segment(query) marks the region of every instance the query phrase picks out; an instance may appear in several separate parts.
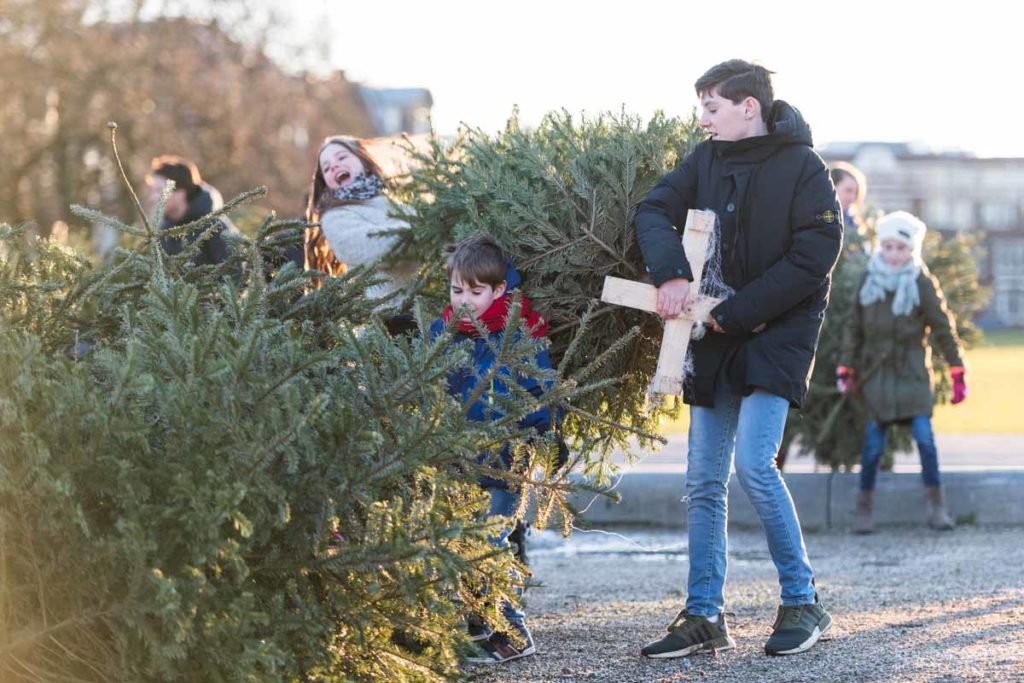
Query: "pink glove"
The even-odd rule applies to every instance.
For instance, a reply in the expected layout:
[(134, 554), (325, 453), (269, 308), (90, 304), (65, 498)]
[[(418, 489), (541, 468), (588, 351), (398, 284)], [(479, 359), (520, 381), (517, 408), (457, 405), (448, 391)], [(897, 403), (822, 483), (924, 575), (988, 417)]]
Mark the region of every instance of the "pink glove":
[(961, 366), (950, 367), (950, 374), (953, 386), (951, 403), (956, 404), (960, 403), (966, 399), (967, 395), (967, 388), (965, 380), (965, 368)]
[(845, 395), (850, 392), (856, 390), (857, 386), (855, 376), (855, 369), (844, 366), (838, 366), (836, 375), (837, 377), (836, 386), (841, 395)]

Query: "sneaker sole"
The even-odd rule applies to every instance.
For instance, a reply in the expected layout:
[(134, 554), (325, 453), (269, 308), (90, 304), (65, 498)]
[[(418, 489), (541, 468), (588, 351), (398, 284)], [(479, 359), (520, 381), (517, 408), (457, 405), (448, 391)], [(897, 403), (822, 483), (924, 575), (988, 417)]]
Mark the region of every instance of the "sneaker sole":
[(511, 661), (536, 654), (536, 646), (532, 646), (513, 656), (500, 659), (492, 657), (471, 657), (464, 661), (470, 664), (482, 665), (489, 666)]
[(678, 658), (693, 655), (703, 651), (721, 651), (735, 648), (736, 644), (730, 635), (722, 639), (717, 639), (708, 643), (702, 643), (678, 650), (660, 653), (642, 654), (648, 658), (665, 659)]
[(792, 649), (773, 652), (766, 650), (766, 654), (773, 656), (781, 656), (801, 653), (811, 648), (830, 628), (832, 624), (831, 617), (828, 617), (828, 622), (821, 629), (819, 621), (819, 626), (816, 626), (810, 637), (797, 647)]

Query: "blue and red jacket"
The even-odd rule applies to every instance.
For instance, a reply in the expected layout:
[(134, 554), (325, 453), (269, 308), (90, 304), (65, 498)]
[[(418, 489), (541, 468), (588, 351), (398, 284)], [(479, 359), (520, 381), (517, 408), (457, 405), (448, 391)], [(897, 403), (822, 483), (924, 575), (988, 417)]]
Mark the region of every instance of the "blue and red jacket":
[[(512, 293), (521, 283), (520, 276), (510, 262), (506, 276), (506, 291), (479, 319), (489, 331), (488, 338), (483, 338), (472, 324), (460, 323), (455, 331), (453, 343), (471, 345), (470, 354), (472, 367), (463, 367), (448, 374), (448, 392), (465, 403), (477, 388), (478, 382), (489, 374), (496, 361), (493, 349), (501, 347), (502, 337), (506, 333), (505, 318), (512, 301)], [(553, 385), (552, 379), (541, 380), (517, 373), (506, 367), (501, 367), (495, 374), (489, 386), (469, 408), (468, 418), (475, 421), (493, 421), (504, 417), (496, 397), (510, 395), (509, 383), (514, 382), (538, 398)], [(560, 423), (563, 410), (545, 407), (528, 414), (519, 421), (519, 428), (534, 428), (539, 433), (545, 433)], [(533, 311), (527, 298), (520, 296), (520, 315), (535, 338), (546, 335), (547, 323)], [(445, 309), (444, 316), (431, 324), (429, 337), (433, 340), (444, 333), (453, 312), (450, 306)], [(535, 361), (539, 368), (551, 370), (552, 366), (547, 349), (539, 349)], [(482, 475), (478, 481), (482, 487), (508, 488), (505, 481)], [(507, 443), (500, 451), (500, 458), (505, 468), (512, 469), (512, 455)], [(482, 464), (488, 461), (489, 454), (478, 455), (477, 462)], [(516, 339), (523, 333), (519, 330), (515, 330)]]

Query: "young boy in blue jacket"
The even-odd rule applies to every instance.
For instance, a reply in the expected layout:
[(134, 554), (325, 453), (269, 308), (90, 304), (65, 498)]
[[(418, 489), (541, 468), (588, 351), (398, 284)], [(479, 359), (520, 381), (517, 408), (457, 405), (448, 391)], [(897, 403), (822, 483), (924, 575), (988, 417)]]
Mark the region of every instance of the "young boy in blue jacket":
[[(449, 374), (448, 391), (465, 402), (473, 398), (479, 383), (493, 374), (488, 387), (476, 397), (468, 412), (469, 419), (479, 421), (497, 420), (503, 417), (497, 397), (509, 395), (512, 381), (538, 398), (551, 384), (522, 375), (506, 367), (494, 368), (496, 361), (494, 350), (500, 348), (512, 302), (511, 292), (520, 286), (521, 278), (499, 246), (486, 236), (477, 236), (461, 241), (449, 258), (446, 266), (450, 284), (450, 305), (446, 307), (441, 318), (433, 322), (430, 329), (432, 340), (445, 332), (454, 319), (455, 343), (470, 345), (472, 365)], [(469, 621), (471, 637), (483, 651), (480, 656), (469, 660), (478, 663), (498, 663), (534, 654), (535, 646), (521, 610), (510, 602), (502, 604), (503, 615), (519, 632), (522, 645), (517, 645), (505, 633), (495, 632), (475, 618)], [(478, 482), (490, 495), (489, 516), (511, 517), (518, 507), (520, 494), (501, 479), (481, 474)], [(531, 307), (527, 297), (520, 296), (520, 316), (533, 337), (540, 338), (547, 333), (547, 324)], [(520, 420), (519, 427), (530, 427), (541, 433), (548, 431), (559, 420), (550, 408), (540, 408)], [(496, 466), (499, 458), (502, 467), (511, 470), (514, 458), (507, 443), (496, 457), (491, 453), (480, 454), (478, 463)], [(535, 362), (540, 369), (552, 368), (547, 349), (537, 351)], [(493, 540), (496, 545), (507, 547), (511, 526)], [(474, 320), (487, 331), (487, 338), (482, 336)]]

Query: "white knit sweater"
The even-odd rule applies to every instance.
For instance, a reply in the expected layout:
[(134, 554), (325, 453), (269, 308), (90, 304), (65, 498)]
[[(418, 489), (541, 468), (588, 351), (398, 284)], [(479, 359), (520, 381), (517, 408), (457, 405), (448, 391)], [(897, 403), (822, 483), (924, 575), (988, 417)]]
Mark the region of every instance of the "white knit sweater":
[[(388, 215), (396, 208), (384, 196), (380, 195), (364, 202), (349, 204), (329, 209), (323, 213), (320, 220), (322, 231), (336, 257), (351, 267), (375, 263), (388, 254), (398, 240), (398, 236), (375, 234), (388, 231), (409, 229), (409, 224), (405, 221)], [(380, 298), (402, 287), (414, 269), (410, 267), (392, 266), (380, 272), (389, 277), (389, 282), (369, 288), (367, 294), (372, 298)]]

